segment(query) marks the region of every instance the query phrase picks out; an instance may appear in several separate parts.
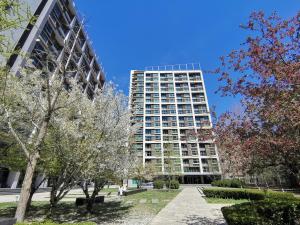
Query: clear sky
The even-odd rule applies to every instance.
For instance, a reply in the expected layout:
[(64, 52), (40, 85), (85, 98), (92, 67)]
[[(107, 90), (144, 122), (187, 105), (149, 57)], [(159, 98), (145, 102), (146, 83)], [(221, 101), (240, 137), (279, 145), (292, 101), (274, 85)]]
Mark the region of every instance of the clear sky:
[[(79, 11), (86, 19), (86, 27), (96, 52), (104, 66), (107, 76), (107, 80), (111, 80), (118, 85), (128, 95), (130, 73), (131, 69), (143, 69), (147, 66), (151, 66), (189, 63), (194, 62), (200, 62), (203, 70), (211, 70), (217, 66), (219, 57), (228, 53), (231, 49), (238, 48), (245, 38), (245, 32), (239, 28), (239, 24), (245, 23), (251, 12), (255, 10), (262, 10), (269, 14), (274, 11), (285, 18), (293, 16), (300, 8), (300, 0), (181, 0), (74, 0)], [(223, 98), (215, 92), (219, 86), (216, 75), (204, 74), (206, 87), (210, 106), (215, 105), (218, 113), (233, 109), (238, 106), (238, 100), (230, 97)]]

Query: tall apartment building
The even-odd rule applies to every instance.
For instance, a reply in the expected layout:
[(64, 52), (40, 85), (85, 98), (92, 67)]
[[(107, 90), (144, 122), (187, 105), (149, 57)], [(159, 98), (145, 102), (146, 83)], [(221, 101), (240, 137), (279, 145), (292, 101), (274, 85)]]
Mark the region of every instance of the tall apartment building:
[(149, 70), (142, 71), (136, 70), (131, 70), (130, 100), (130, 104), (132, 112), (132, 120), (139, 128), (134, 136), (134, 147), (143, 161), (144, 165), (148, 163), (153, 163), (156, 167), (159, 175), (175, 174), (181, 177), (181, 181), (185, 183), (208, 183), (213, 176), (220, 176), (220, 171), (218, 155), (216, 147), (212, 140), (202, 140), (197, 137), (196, 133), (200, 134), (201, 130), (212, 129), (211, 117), (202, 73), (201, 69), (192, 64), (192, 68), (179, 69)]
[[(15, 50), (19, 50), (23, 53), (19, 55), (11, 55), (8, 59), (0, 58), (0, 65), (6, 64), (11, 68), (11, 72), (17, 74), (19, 70), (23, 67), (28, 59), (24, 57), (24, 53), (30, 56), (35, 66), (39, 68), (44, 57), (38, 52), (48, 51), (52, 52), (58, 60), (62, 56), (65, 45), (74, 50), (67, 55), (68, 69), (73, 72), (70, 76), (75, 77), (83, 87), (86, 94), (92, 99), (96, 89), (103, 86), (105, 79), (104, 73), (102, 67), (95, 54), (92, 46), (84, 29), (83, 22), (76, 10), (73, 0), (19, 0), (22, 6), (29, 9), (32, 15), (35, 16), (35, 24), (23, 24), (22, 28), (16, 30), (5, 32), (13, 43)], [(15, 188), (20, 186), (23, 174), (16, 171), (10, 171), (0, 165), (0, 187)]]

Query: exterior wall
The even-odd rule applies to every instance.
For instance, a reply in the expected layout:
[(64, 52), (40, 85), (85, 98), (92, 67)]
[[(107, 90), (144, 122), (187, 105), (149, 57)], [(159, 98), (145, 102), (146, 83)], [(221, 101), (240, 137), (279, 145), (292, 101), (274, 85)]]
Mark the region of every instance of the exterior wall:
[[(29, 20), (28, 20), (26, 21), (25, 21), (21, 24), (19, 29), (8, 30), (0, 33), (3, 35), (5, 35), (10, 41), (9, 45), (10, 43), (11, 48), (15, 48), (18, 43), (19, 42), (21, 37), (24, 32), (24, 30), (27, 26), (29, 22)], [(28, 15), (26, 14), (33, 15), (34, 15), (36, 11), (40, 4), (41, 4), (42, 0), (20, 0), (20, 7), (21, 5), (20, 12), (21, 16), (25, 17), (24, 18), (24, 19), (28, 17)], [(6, 60), (0, 53), (0, 65), (5, 65), (6, 61)]]
[[(74, 46), (74, 53), (68, 57), (68, 65), (73, 62), (74, 70), (81, 71), (73, 75), (82, 81), (86, 93), (92, 97), (95, 90), (103, 85), (105, 78), (103, 69), (98, 60), (98, 58), (94, 52), (84, 28), (83, 22), (80, 17), (76, 12), (75, 6), (72, 0), (68, 1), (64, 0), (48, 0), (43, 7), (38, 17), (27, 38), (20, 47), (22, 52), (31, 55), (38, 47), (36, 46), (41, 46), (45, 49), (49, 49), (58, 52), (58, 60), (62, 54), (61, 50), (64, 46), (68, 45), (71, 50)], [(27, 59), (20, 55), (16, 59), (8, 61), (11, 63), (11, 72), (18, 73), (19, 69), (24, 66)], [(59, 18), (56, 17), (56, 10), (60, 11)], [(22, 0), (31, 4), (31, 0)], [(53, 30), (49, 38), (49, 29)]]
[[(195, 134), (201, 130), (212, 129), (211, 117), (208, 104), (202, 72), (201, 70), (140, 71), (131, 71), (130, 98), (130, 105), (132, 112), (132, 118), (133, 124), (139, 124), (140, 129), (136, 133), (134, 137), (134, 146), (144, 164), (149, 163), (154, 163), (159, 174), (164, 175), (172, 174), (182, 176), (200, 176), (220, 175), (219, 161), (216, 147), (213, 142), (213, 140), (203, 141), (197, 139)], [(203, 177), (198, 179), (203, 181)]]
[[(7, 63), (11, 68), (11, 73), (16, 74), (23, 67), (28, 59), (32, 60), (34, 65), (38, 68), (43, 59), (36, 56), (35, 52), (39, 51), (41, 48), (49, 50), (56, 55), (58, 60), (63, 56), (63, 49), (67, 46), (72, 50), (67, 58), (65, 67), (73, 71), (70, 76), (74, 77), (79, 80), (87, 95), (92, 99), (96, 90), (104, 85), (105, 77), (103, 69), (95, 53), (84, 28), (83, 22), (76, 11), (75, 6), (72, 0), (21, 0), (23, 4), (24, 8), (29, 7), (32, 14), (36, 14), (36, 23), (28, 29), (25, 29), (26, 23), (24, 25), (24, 29), (20, 29), (13, 31), (15, 35), (9, 36), (13, 41), (13, 45), (21, 50), (22, 53), (26, 53), (26, 59), (23, 54), (16, 56), (12, 55), (7, 61), (0, 57), (0, 65)], [(13, 188), (17, 188), (20, 172), (10, 172), (6, 180), (6, 186)], [(37, 180), (37, 182), (44, 178), (41, 174)], [(47, 186), (47, 182), (43, 182), (42, 187)], [(6, 34), (11, 35), (11, 31)]]

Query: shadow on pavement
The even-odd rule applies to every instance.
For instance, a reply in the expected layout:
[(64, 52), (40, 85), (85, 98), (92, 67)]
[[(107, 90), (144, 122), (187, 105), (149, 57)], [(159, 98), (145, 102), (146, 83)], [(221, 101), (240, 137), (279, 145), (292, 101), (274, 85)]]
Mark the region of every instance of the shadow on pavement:
[(226, 225), (225, 221), (222, 219), (213, 219), (205, 217), (201, 217), (196, 215), (190, 215), (192, 216), (188, 216), (183, 220), (179, 222), (182, 222), (182, 224), (191, 225)]
[[(33, 221), (31, 220), (48, 219), (60, 223), (64, 222), (71, 223), (85, 221), (89, 221), (94, 222), (98, 224), (106, 222), (112, 222), (116, 220), (120, 219), (128, 213), (131, 206), (125, 206), (116, 201), (117, 202), (108, 202), (101, 204), (95, 205), (94, 209), (92, 214), (88, 213), (85, 206), (80, 207), (76, 207), (74, 203), (61, 202), (53, 211), (50, 215), (50, 208), (49, 204), (34, 205), (30, 207), (25, 220)], [(0, 209), (0, 217), (13, 217), (16, 207), (9, 207)]]

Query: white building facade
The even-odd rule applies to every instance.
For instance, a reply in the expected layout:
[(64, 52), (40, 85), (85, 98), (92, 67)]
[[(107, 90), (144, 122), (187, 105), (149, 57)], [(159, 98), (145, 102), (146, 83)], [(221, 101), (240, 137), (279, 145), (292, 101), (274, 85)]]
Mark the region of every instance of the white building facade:
[(201, 140), (201, 132), (205, 130), (211, 130), (212, 126), (211, 117), (203, 77), (202, 71), (193, 65), (192, 68), (179, 69), (173, 68), (169, 69), (166, 67), (162, 70), (146, 70), (142, 71), (134, 70), (131, 71), (130, 91), (130, 105), (132, 112), (132, 124), (136, 124), (139, 128), (134, 136), (134, 147), (144, 164), (153, 163), (157, 170), (157, 175), (162, 176), (171, 174), (177, 176), (182, 183), (208, 183), (216, 177), (221, 175), (217, 150), (213, 140)]

